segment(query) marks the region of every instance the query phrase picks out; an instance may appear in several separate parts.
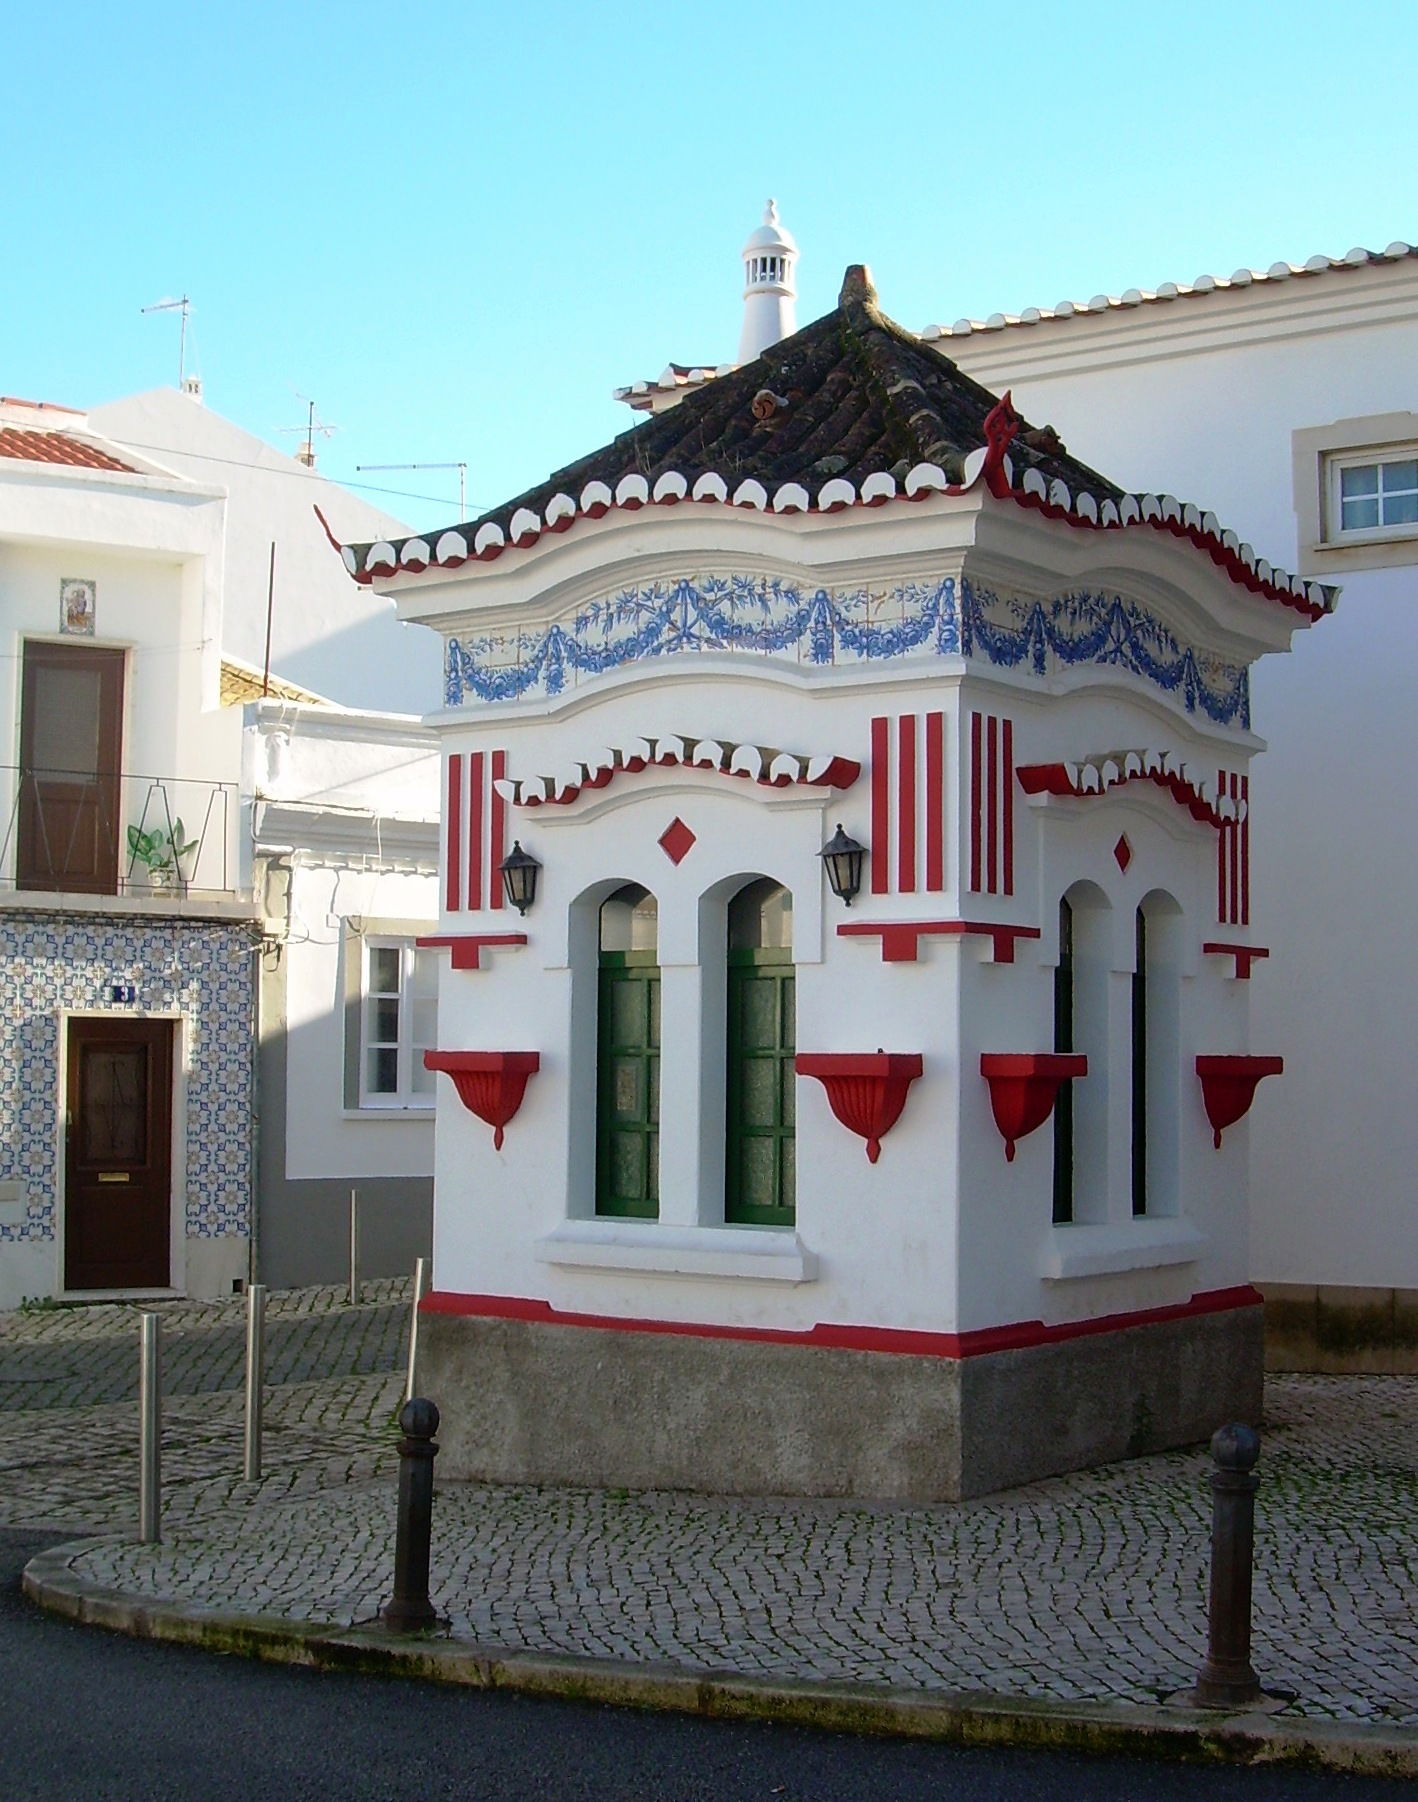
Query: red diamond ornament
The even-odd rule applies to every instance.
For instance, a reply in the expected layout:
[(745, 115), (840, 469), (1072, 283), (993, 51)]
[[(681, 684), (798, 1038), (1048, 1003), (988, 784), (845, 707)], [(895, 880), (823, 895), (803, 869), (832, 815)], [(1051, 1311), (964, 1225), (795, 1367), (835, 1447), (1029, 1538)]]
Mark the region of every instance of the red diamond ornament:
[(657, 842), (673, 864), (677, 867), (697, 842), (696, 834), (677, 816), (660, 836)]
[(1125, 834), (1121, 835), (1113, 849), (1113, 854), (1120, 870), (1125, 873), (1133, 857), (1133, 850)]

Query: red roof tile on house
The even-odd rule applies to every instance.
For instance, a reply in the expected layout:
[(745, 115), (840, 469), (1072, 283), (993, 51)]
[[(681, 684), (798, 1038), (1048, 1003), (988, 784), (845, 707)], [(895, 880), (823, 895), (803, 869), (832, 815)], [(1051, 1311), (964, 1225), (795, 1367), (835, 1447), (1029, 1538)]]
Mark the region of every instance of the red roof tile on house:
[(0, 427), (0, 457), (136, 474), (140, 472), (93, 446), (57, 432), (29, 430), (15, 427)]

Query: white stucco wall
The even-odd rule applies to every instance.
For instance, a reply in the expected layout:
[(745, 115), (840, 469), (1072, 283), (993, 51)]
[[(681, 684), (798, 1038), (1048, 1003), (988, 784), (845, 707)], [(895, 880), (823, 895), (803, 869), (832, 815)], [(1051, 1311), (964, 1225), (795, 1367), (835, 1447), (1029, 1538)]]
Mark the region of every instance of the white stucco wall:
[(1292, 434), (1332, 422), (1418, 409), (1418, 268), (1412, 260), (942, 340), (938, 347), (990, 387), (1012, 387), (1016, 404), (1033, 423), (1052, 422), (1072, 450), (1127, 487), (1161, 489), (1210, 509), (1268, 559), (1344, 585), (1337, 614), (1297, 640), (1293, 657), (1262, 662), (1253, 682), (1255, 727), (1271, 748), (1254, 766), (1252, 795), (1254, 937), (1273, 951), (1252, 980), (1255, 1048), (1285, 1055), (1285, 1078), (1268, 1084), (1253, 1123), (1252, 1274), (1257, 1281), (1418, 1288), (1418, 1236), (1412, 1229), (1418, 1149), (1418, 1117), (1408, 1095), (1415, 993), (1411, 951), (1412, 898), (1418, 891), (1418, 840), (1405, 828), (1401, 785), (1418, 749), (1408, 675), (1418, 654), (1418, 538), (1408, 541), (1408, 567), (1364, 568), (1361, 553), (1325, 557), (1297, 535)]

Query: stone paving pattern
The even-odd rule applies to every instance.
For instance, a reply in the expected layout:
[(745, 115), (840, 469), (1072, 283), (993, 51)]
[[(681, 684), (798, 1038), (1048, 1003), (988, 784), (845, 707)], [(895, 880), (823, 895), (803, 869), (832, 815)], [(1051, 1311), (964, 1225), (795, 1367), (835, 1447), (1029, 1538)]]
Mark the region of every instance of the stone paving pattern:
[[(1058, 1478), (973, 1503), (919, 1507), (451, 1484), (436, 1492), (432, 1589), (452, 1636), (488, 1645), (754, 1674), (1054, 1699), (1151, 1703), (1188, 1685), (1204, 1652), (1210, 1502), (1206, 1453), (1193, 1449)], [(77, 1555), (74, 1568), (89, 1582), (136, 1597), (181, 1599), (213, 1610), (343, 1626), (372, 1621), (391, 1591), (395, 1493), (392, 1416), (398, 1404), (407, 1312), (394, 1286), (359, 1309), (340, 1308), (336, 1290), (276, 1299), (283, 1319), (326, 1318), (292, 1363), (304, 1376), (271, 1392), (264, 1481), (241, 1483), (241, 1395), (209, 1392), (195, 1351), (191, 1391), (169, 1409), (163, 1545), (108, 1544)], [(1384, 1725), (1418, 1724), (1418, 1377), (1271, 1377), (1258, 1516), (1254, 1662), (1266, 1685), (1296, 1692), (1282, 1716)], [(1, 1520), (70, 1517), (131, 1532), (136, 1445), (132, 1408), (29, 1408), (6, 1417)], [(106, 1335), (87, 1320), (67, 1337), (44, 1317), (0, 1317), (0, 1395), (11, 1363), (48, 1344), (80, 1345)], [(224, 1357), (220, 1319), (173, 1310), (173, 1329), (211, 1336), (213, 1361)], [(28, 1433), (48, 1438), (52, 1462), (28, 1464), (18, 1455)], [(128, 1349), (137, 1338), (132, 1311), (116, 1310)], [(386, 1375), (358, 1375), (351, 1366), (383, 1358)]]

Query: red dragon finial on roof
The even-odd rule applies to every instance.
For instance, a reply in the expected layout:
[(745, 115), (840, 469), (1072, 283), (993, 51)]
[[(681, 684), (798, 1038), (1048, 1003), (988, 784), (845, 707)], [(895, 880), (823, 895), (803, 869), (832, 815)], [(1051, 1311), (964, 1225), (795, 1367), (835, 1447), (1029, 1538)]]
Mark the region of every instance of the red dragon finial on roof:
[(992, 494), (1000, 496), (1009, 493), (1010, 485), (1004, 469), (1004, 461), (1008, 448), (1020, 429), (1021, 421), (1012, 404), (1012, 392), (1006, 391), (984, 419), (983, 428), (986, 440), (987, 456), (982, 473), (986, 484)]

